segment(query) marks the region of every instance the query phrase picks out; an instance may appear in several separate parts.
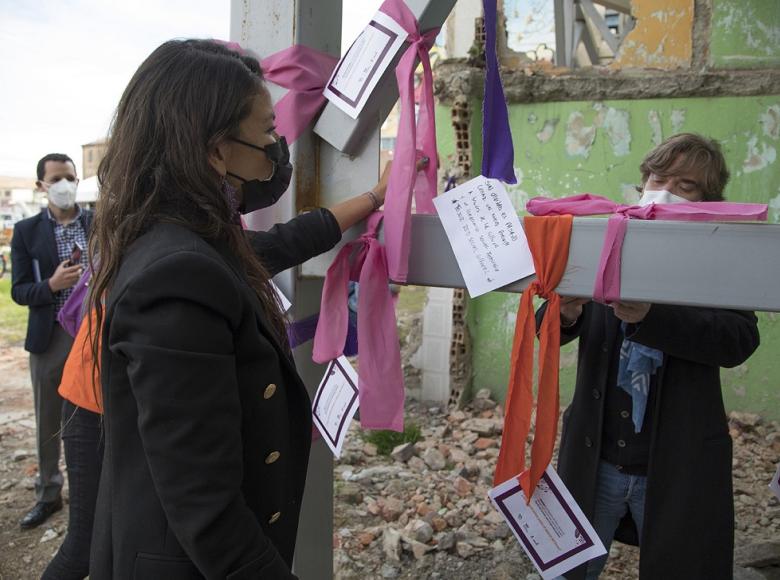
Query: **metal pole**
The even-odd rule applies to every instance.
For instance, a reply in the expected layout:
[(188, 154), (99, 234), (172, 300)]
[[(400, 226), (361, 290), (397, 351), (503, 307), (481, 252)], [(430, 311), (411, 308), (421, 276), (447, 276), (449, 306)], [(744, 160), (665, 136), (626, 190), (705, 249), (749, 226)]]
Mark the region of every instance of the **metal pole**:
[[(263, 57), (298, 43), (336, 55), (340, 54), (342, 19), (342, 0), (266, 0), (259, 2), (231, 0), (231, 38)], [(330, 206), (339, 199), (372, 186), (378, 176), (378, 129), (372, 139), (375, 153), (350, 161), (309, 132), (301, 136), (291, 148), (295, 171), (291, 189), (275, 206), (248, 216), (247, 223), (251, 229), (267, 229), (275, 223), (289, 220), (301, 210), (318, 205)], [(332, 456), (326, 446), (320, 441), (313, 445), (301, 515), (294, 567), (295, 573), (304, 580), (332, 577), (333, 499), (333, 469)], [(297, 268), (280, 274), (275, 280), (293, 303), (293, 317), (300, 318), (319, 311), (322, 279), (302, 279)], [(310, 346), (304, 345), (295, 351), (296, 365), (312, 396), (325, 369), (311, 362)], [(269, 84), (272, 95), (276, 100), (285, 93), (282, 89)]]

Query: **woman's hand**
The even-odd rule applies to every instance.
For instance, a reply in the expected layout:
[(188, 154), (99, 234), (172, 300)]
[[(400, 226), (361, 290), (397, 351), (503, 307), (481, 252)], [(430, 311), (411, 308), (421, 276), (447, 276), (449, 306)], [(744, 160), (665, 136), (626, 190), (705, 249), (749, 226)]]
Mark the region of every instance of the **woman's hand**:
[[(377, 198), (378, 202), (382, 205), (384, 202), (392, 165), (392, 161), (388, 161), (385, 166), (378, 182), (371, 190)], [(424, 170), (430, 162), (428, 157), (422, 157), (417, 162), (417, 172)]]
[[(339, 224), (342, 233), (370, 215), (374, 210), (379, 208), (384, 202), (391, 169), (391, 162), (387, 162), (378, 183), (368, 192), (363, 193), (331, 207), (330, 210)], [(417, 170), (420, 171), (428, 165), (429, 159), (421, 158), (417, 163)]]

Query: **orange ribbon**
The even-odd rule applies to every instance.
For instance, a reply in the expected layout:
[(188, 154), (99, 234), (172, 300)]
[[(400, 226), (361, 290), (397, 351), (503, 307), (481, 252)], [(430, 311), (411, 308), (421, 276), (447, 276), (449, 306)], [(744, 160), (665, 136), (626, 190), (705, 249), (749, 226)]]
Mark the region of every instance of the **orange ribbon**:
[[(521, 473), (519, 481), (528, 503), (541, 476), (551, 461), (556, 437), (559, 408), (560, 308), (560, 297), (554, 291), (563, 276), (568, 259), (573, 216), (566, 215), (551, 217), (528, 216), (524, 218), (524, 230), (533, 258), (537, 279), (523, 293), (517, 314), (506, 403), (503, 437), (493, 483), (497, 485)], [(530, 431), (533, 402), (533, 364), (536, 329), (533, 299), (537, 295), (549, 301), (539, 332), (540, 340), (536, 426), (532, 447), (530, 469), (525, 470), (525, 456), (526, 440)]]

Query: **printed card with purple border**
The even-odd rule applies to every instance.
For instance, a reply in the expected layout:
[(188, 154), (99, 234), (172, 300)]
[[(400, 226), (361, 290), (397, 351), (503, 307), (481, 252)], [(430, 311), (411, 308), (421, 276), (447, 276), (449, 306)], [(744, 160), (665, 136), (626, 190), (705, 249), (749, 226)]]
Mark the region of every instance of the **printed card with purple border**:
[(336, 457), (340, 457), (343, 444), (351, 421), (359, 405), (358, 400), (358, 375), (345, 357), (342, 356), (335, 360), (331, 361), (315, 395), (312, 412), (314, 421), (324, 440)]
[(352, 44), (337, 65), (323, 92), (324, 96), (352, 118), (357, 118), (377, 84), (407, 38), (407, 33), (396, 21), (383, 12), (377, 12), (369, 23)]
[(777, 469), (769, 485), (769, 487), (778, 499), (780, 499), (780, 465), (779, 463)]
[(505, 519), (524, 550), (532, 561), (544, 580), (553, 579), (585, 562), (606, 553), (605, 548), (591, 525), (553, 468), (548, 466), (541, 478), (529, 505), (526, 505), (526, 497), (520, 486), (518, 478), (513, 478), (490, 490), (489, 495), (492, 502)]
[(281, 304), (283, 312), (287, 312), (292, 306), (292, 304), (286, 296), (276, 284), (275, 282), (271, 281), (272, 286)]

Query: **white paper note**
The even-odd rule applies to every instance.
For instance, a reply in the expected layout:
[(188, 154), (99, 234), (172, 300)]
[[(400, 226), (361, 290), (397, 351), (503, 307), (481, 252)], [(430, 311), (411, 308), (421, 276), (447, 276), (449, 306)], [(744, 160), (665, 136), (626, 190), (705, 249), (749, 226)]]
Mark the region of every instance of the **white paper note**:
[(407, 32), (394, 20), (383, 12), (377, 12), (369, 23), (353, 43), (338, 63), (324, 91), (325, 97), (353, 118), (357, 118), (374, 89), (407, 37)]
[(331, 361), (315, 395), (313, 406), (313, 419), (323, 438), (336, 457), (340, 457), (342, 446), (351, 421), (358, 407), (358, 375), (345, 357), (342, 356), (335, 360)]
[(286, 296), (276, 284), (275, 282), (271, 281), (272, 286), (278, 297), (282, 306), (283, 312), (287, 312), (292, 306), (292, 304)]
[(780, 464), (778, 464), (778, 467), (769, 485), (769, 487), (778, 499), (780, 499)]
[(504, 186), (500, 181), (480, 176), (434, 198), (434, 203), (452, 248), (471, 297), (475, 297), (504, 286), (534, 273), (533, 261), (522, 226)]
[(517, 479), (513, 478), (497, 486), (489, 492), (490, 499), (505, 519), (526, 553), (534, 564), (544, 580), (553, 579), (587, 561), (606, 553), (605, 548), (594, 530), (553, 468), (548, 466), (539, 482), (529, 505)]

